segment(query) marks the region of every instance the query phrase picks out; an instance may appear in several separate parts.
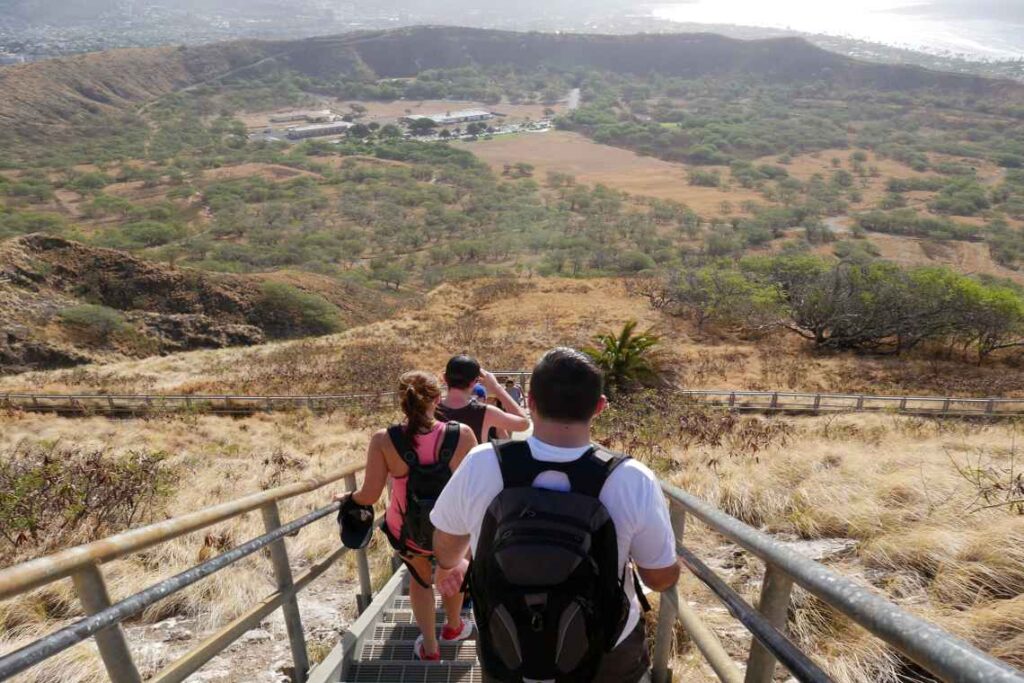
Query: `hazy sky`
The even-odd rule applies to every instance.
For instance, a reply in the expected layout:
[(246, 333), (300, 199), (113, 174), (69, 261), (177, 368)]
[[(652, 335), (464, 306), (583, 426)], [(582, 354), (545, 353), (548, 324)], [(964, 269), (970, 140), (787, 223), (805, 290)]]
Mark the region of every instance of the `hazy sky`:
[(831, 0), (693, 0), (689, 2), (667, 3), (654, 7), (654, 16), (685, 22), (743, 24), (846, 36), (897, 45), (969, 53), (988, 57), (1009, 58), (1024, 56), (1024, 0), (853, 0), (842, 2)]

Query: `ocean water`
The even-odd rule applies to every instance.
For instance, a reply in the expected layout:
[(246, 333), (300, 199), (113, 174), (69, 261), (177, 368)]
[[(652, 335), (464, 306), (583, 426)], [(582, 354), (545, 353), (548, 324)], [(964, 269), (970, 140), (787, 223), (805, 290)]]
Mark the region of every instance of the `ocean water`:
[(687, 2), (657, 4), (652, 6), (652, 15), (660, 19), (681, 22), (757, 26), (846, 37), (936, 53), (964, 55), (976, 59), (1024, 59), (1024, 0), (857, 0), (844, 2), (835, 0), (692, 0)]

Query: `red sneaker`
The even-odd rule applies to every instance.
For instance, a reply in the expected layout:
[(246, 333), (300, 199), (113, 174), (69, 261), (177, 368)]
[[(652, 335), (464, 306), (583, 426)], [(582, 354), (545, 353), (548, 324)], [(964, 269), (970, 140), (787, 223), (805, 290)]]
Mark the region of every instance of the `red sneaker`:
[(466, 640), (473, 634), (473, 623), (460, 619), (459, 627), (452, 629), (446, 625), (442, 627), (440, 639), (444, 642), (454, 642)]
[(414, 643), (414, 657), (416, 660), (430, 662), (439, 662), (441, 659), (441, 655), (440, 650), (432, 655), (429, 655), (425, 653), (423, 645), (424, 641), (424, 636), (421, 634)]

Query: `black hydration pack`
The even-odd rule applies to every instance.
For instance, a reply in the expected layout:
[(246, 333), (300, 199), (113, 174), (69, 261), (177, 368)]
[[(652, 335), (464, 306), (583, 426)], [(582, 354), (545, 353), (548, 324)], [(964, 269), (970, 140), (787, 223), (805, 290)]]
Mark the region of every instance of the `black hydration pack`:
[[(629, 613), (629, 604), (619, 572), (617, 538), (614, 523), (598, 497), (609, 475), (629, 457), (593, 447), (577, 460), (565, 463), (535, 461), (526, 442), (496, 442), (495, 448), (505, 486), (486, 511), (470, 573), (470, 590), (473, 598), (483, 667), (487, 674), (505, 683), (521, 683), (525, 680), (582, 683), (591, 681), (604, 654), (611, 650), (620, 635)], [(550, 471), (563, 472), (569, 479), (571, 491), (563, 492), (532, 487), (537, 475)]]
[(452, 476), (450, 464), (458, 445), (461, 425), (455, 422), (447, 422), (436, 462), (429, 465), (422, 465), (414, 446), (407, 437), (405, 429), (401, 424), (388, 428), (388, 434), (396, 450), (409, 469), (405, 507), (401, 510), (403, 520), (399, 537), (395, 538), (388, 532), (389, 540), (398, 551), (406, 551), (410, 540), (423, 550), (432, 550), (434, 528), (429, 516), (438, 498)]

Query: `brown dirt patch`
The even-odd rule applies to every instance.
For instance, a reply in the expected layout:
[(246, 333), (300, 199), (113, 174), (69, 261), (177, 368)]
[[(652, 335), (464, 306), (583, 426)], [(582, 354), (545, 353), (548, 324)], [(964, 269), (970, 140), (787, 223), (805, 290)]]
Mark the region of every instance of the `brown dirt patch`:
[(872, 233), (868, 239), (880, 249), (882, 258), (895, 262), (903, 266), (948, 265), (960, 272), (971, 274), (984, 274), (1008, 279), (1024, 285), (1024, 273), (1003, 267), (992, 260), (988, 247), (985, 243), (955, 241), (943, 242), (938, 249), (930, 248), (927, 241), (906, 237)]
[(307, 171), (274, 164), (254, 163), (248, 163), (235, 166), (231, 166), (207, 170), (203, 174), (204, 180), (221, 181), (258, 176), (270, 181), (286, 181), (302, 176), (316, 176), (316, 174)]
[[(902, 178), (920, 177), (929, 174), (918, 172), (899, 162), (889, 159), (882, 159), (871, 152), (866, 152), (869, 160), (863, 164), (866, 168), (876, 167), (879, 172), (878, 177), (866, 177), (866, 187), (861, 185), (862, 179), (856, 176), (855, 185), (862, 191), (863, 201), (852, 206), (856, 211), (875, 207), (886, 194), (886, 184), (891, 177)], [(849, 149), (831, 149), (793, 157), (791, 163), (783, 165), (793, 177), (805, 182), (817, 173), (827, 180), (836, 170), (852, 171), (851, 156), (857, 150)], [(772, 156), (759, 159), (758, 163), (778, 164), (778, 157)], [(831, 162), (835, 158), (840, 159), (840, 165), (837, 169)], [(932, 193), (923, 193), (927, 199), (931, 199)]]
[(729, 201), (735, 207), (747, 200), (763, 203), (763, 198), (757, 193), (739, 188), (728, 190), (690, 186), (687, 179), (688, 166), (638, 155), (628, 150), (596, 143), (577, 133), (555, 131), (547, 133), (535, 133), (507, 136), (456, 145), (472, 152), (500, 172), (505, 164), (524, 162), (535, 165), (537, 178), (543, 180), (549, 171), (572, 174), (580, 182), (587, 184), (601, 184), (633, 194), (679, 201), (701, 214), (719, 214), (722, 201)]
[(75, 192), (69, 190), (59, 189), (54, 191), (54, 196), (57, 202), (64, 211), (73, 218), (80, 218), (82, 215), (81, 203), (82, 204), (82, 196)]

